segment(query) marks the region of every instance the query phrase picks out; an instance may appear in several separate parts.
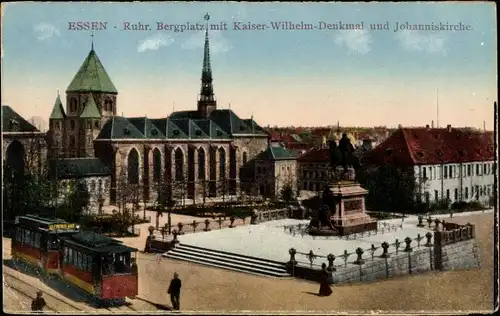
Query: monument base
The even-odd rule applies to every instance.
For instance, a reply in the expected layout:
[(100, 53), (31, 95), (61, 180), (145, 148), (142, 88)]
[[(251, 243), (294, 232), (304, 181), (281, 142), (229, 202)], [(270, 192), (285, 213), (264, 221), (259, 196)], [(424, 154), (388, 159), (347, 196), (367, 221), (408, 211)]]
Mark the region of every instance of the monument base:
[(377, 221), (373, 220), (369, 222), (368, 222), (350, 225), (346, 226), (340, 225), (333, 225), (336, 230), (338, 231), (338, 235), (342, 236), (351, 234), (356, 233), (361, 233), (361, 232), (377, 230), (378, 226)]

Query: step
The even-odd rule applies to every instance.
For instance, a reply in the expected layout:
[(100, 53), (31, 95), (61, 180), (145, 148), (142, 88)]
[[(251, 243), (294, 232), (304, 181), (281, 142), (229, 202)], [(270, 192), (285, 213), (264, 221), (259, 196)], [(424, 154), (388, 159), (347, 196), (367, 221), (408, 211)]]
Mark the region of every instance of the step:
[(245, 262), (241, 260), (236, 256), (232, 257), (232, 258), (226, 255), (225, 257), (220, 256), (220, 254), (210, 253), (206, 251), (202, 252), (186, 249), (181, 249), (175, 248), (177, 249), (167, 252), (167, 255), (174, 254), (183, 254), (192, 256), (197, 257), (201, 259), (207, 259), (215, 261), (220, 261), (225, 263), (229, 263), (258, 268), (264, 268), (270, 271), (282, 272), (286, 272), (286, 269), (284, 265), (279, 266), (275, 266), (269, 265), (265, 262)]
[(215, 250), (203, 248), (195, 249), (188, 245), (180, 244), (174, 248), (173, 251), (181, 250), (186, 251), (202, 254), (207, 254), (212, 256), (216, 256), (222, 258), (233, 259), (231, 260), (237, 259), (242, 262), (250, 264), (257, 264), (275, 267), (280, 268), (286, 268), (284, 263), (271, 262), (257, 258), (252, 258), (245, 256), (241, 256), (240, 254), (232, 253), (221, 253)]
[(219, 250), (210, 249), (192, 245), (180, 243), (176, 246), (182, 246), (196, 249), (197, 250), (209, 250), (214, 253), (236, 256), (249, 259), (258, 260), (262, 262), (266, 262), (281, 265), (283, 265), (283, 263), (278, 261), (267, 259), (254, 257), (240, 254), (237, 254), (225, 251)]
[(234, 265), (220, 264), (216, 262), (212, 262), (204, 260), (200, 260), (196, 258), (181, 256), (177, 254), (168, 254), (167, 258), (184, 261), (215, 267), (234, 271), (262, 276), (269, 277), (281, 277), (279, 278), (287, 277), (291, 277), (291, 275), (287, 273), (278, 274), (276, 273), (270, 273), (265, 270), (255, 269), (250, 269), (240, 266)]
[(279, 276), (289, 275), (285, 269), (281, 271), (273, 271), (264, 266), (258, 267), (251, 267), (244, 264), (240, 264), (232, 262), (225, 262), (215, 259), (199, 257), (195, 255), (188, 254), (182, 253), (174, 253), (165, 255), (166, 258), (178, 257), (188, 261), (196, 260), (200, 262), (205, 262), (215, 264), (222, 266), (232, 267), (240, 269), (245, 271), (249, 271), (256, 272), (260, 274)]
[(170, 254), (163, 255), (168, 258), (175, 256), (181, 258), (188, 261), (193, 260), (197, 260), (202, 262), (206, 262), (219, 265), (224, 266), (232, 267), (244, 270), (256, 272), (261, 274), (282, 275), (289, 274), (284, 270), (279, 272), (273, 271), (268, 270), (265, 266), (259, 267), (250, 267), (243, 264), (236, 263), (232, 262), (223, 262), (216, 259), (207, 258), (199, 257), (195, 255), (179, 253), (174, 253)]

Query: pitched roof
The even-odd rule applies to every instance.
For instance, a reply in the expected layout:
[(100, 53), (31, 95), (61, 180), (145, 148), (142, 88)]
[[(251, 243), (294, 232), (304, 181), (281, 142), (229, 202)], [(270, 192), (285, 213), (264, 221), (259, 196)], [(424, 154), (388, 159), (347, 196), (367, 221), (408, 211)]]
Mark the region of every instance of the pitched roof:
[(328, 136), (330, 134), (331, 128), (316, 128), (311, 131), (311, 133), (312, 135), (318, 137), (324, 136)]
[(146, 137), (132, 123), (126, 118), (118, 116), (113, 116), (104, 124), (97, 138), (98, 139), (145, 139)]
[(446, 128), (435, 129), (423, 127), (424, 128), (401, 128), (392, 133), (388, 138), (363, 157), (363, 162), (373, 164), (389, 164), (405, 166), (418, 165), (428, 165), (446, 163), (460, 163), (493, 160), (494, 155), (493, 148), (493, 143), (489, 135), (481, 132), (465, 132), (458, 129)]
[(329, 162), (329, 149), (327, 148), (313, 148), (308, 151), (302, 155), (297, 158), (297, 161), (303, 163), (325, 163)]
[[(240, 119), (232, 110), (228, 109), (220, 109), (212, 112), (208, 118), (221, 128), (227, 135), (243, 134), (266, 135), (264, 129), (257, 124), (252, 119), (244, 120)], [(168, 117), (171, 119), (203, 119), (198, 111), (179, 111), (173, 113)]]
[(52, 111), (50, 116), (49, 119), (64, 119), (66, 116), (60, 97), (60, 95), (58, 94)]
[(83, 110), (81, 114), (80, 113), (80, 118), (100, 118), (101, 116), (98, 108), (92, 95), (91, 94), (88, 98)]
[(296, 159), (296, 153), (292, 151), (287, 150), (286, 148), (279, 146), (269, 146), (266, 150), (258, 154), (254, 159), (255, 160), (270, 160), (274, 161), (279, 160), (292, 160)]
[(2, 109), (1, 113), (2, 119), (2, 132), (38, 132), (38, 129), (26, 120), (9, 106), (7, 105), (2, 105)]
[(51, 177), (59, 179), (69, 179), (86, 177), (97, 176), (107, 176), (111, 174), (109, 169), (105, 165), (102, 161), (97, 158), (68, 158), (64, 159), (52, 160), (49, 164)]
[(87, 91), (98, 92), (117, 93), (117, 91), (95, 51), (92, 49), (84, 61), (65, 92), (76, 92)]
[(153, 120), (150, 119), (146, 117), (138, 117), (136, 118), (126, 118), (130, 123), (136, 127), (138, 131), (142, 133), (146, 138), (151, 139), (160, 139), (165, 138), (165, 129), (163, 129), (163, 130), (154, 124)]
[(281, 135), (274, 130), (270, 128), (268, 128), (267, 131), (266, 131), (271, 141), (281, 141), (282, 138)]

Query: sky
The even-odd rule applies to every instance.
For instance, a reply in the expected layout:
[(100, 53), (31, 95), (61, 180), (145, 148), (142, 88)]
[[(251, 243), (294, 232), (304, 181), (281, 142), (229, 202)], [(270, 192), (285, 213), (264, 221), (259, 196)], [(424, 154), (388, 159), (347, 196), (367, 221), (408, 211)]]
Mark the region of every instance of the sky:
[[(214, 89), (219, 108), (230, 108), (242, 118), (253, 116), (260, 125), (307, 126), (339, 125), (347, 126), (423, 126), (439, 119), (440, 126), (469, 126), (493, 129), (493, 104), (497, 97), (496, 19), (494, 3), (180, 3), (27, 3), (2, 4), (2, 105), (9, 105), (25, 117), (38, 116), (48, 118), (59, 90), (63, 97), (66, 89), (90, 50), (92, 38), (90, 30), (69, 30), (70, 22), (106, 22), (106, 29), (93, 31), (94, 48), (118, 91), (118, 115), (164, 117), (173, 111), (195, 109), (200, 87), (204, 35), (203, 31), (183, 31), (157, 30), (157, 22), (180, 25), (203, 23), (205, 14), (210, 13), (210, 24), (227, 23), (227, 30), (209, 30)], [(427, 31), (394, 29), (409, 24), (451, 23), (469, 26), (469, 31)], [(273, 23), (282, 21), (313, 25), (311, 30), (279, 30), (271, 28)], [(325, 24), (362, 24), (364, 29), (350, 30), (326, 29)], [(124, 30), (124, 22), (150, 24), (151, 30), (142, 31)], [(236, 30), (235, 22), (267, 25), (264, 30)], [(372, 30), (371, 25), (387, 23), (388, 29)]]

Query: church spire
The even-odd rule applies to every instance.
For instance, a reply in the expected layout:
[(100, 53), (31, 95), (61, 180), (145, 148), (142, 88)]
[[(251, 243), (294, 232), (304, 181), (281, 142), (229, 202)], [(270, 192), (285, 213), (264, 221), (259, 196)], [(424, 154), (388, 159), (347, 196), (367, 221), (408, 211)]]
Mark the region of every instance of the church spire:
[(216, 110), (216, 102), (213, 89), (213, 81), (211, 67), (210, 59), (209, 42), (208, 32), (210, 15), (207, 13), (204, 17), (206, 22), (205, 29), (205, 37), (204, 52), (202, 73), (201, 80), (201, 89), (199, 98), (198, 103), (198, 110), (204, 112), (205, 115), (209, 115), (211, 111)]
[(95, 50), (94, 49), (94, 35), (92, 31), (91, 36), (91, 51)]

